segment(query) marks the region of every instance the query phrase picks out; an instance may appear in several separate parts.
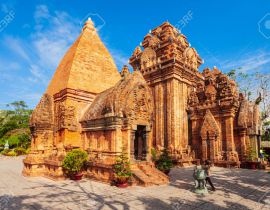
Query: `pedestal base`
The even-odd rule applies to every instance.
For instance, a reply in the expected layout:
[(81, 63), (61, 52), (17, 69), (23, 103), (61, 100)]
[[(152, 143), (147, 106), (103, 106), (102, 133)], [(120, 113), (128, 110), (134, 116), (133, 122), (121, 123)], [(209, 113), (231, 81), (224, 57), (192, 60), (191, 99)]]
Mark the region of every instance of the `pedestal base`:
[(208, 192), (207, 188), (197, 188), (197, 190), (196, 188), (194, 192), (197, 194), (203, 195), (208, 194)]

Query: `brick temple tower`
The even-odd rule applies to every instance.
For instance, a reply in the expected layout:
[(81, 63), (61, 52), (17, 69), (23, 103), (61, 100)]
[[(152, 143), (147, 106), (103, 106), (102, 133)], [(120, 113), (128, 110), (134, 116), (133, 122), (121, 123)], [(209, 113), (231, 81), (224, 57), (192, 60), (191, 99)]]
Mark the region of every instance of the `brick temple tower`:
[(194, 48), (191, 48), (185, 36), (169, 23), (165, 21), (162, 25), (152, 30), (145, 36), (143, 42), (141, 43), (142, 49), (139, 45), (133, 53), (129, 62), (135, 71), (140, 71), (151, 88), (153, 94), (155, 107), (154, 110), (153, 145), (157, 147), (166, 147), (174, 151), (178, 150), (181, 154), (183, 150), (188, 148), (189, 141), (188, 136), (189, 131), (188, 124), (187, 102), (189, 94), (193, 88), (194, 84), (199, 81), (203, 81), (203, 76), (198, 72), (198, 67), (202, 64), (202, 60)]
[[(81, 146), (80, 135), (80, 128), (79, 119), (84, 109), (84, 107), (92, 102), (97, 94), (113, 86), (120, 78), (119, 73), (110, 54), (100, 39), (91, 19), (88, 19), (83, 27), (82, 32), (78, 38), (68, 51), (60, 63), (47, 89), (46, 93), (53, 96), (54, 106), (54, 129), (59, 132), (55, 132), (55, 144), (61, 142), (65, 145)], [(79, 139), (76, 142), (75, 139)]]
[(70, 147), (82, 147), (80, 118), (85, 110), (93, 101), (97, 94), (113, 86), (119, 81), (121, 77), (113, 60), (109, 52), (101, 40), (97, 32), (91, 19), (88, 19), (85, 24), (80, 35), (66, 53), (56, 70), (52, 79), (47, 89), (33, 113), (30, 121), (30, 125), (32, 137), (31, 151), (24, 161), (24, 166), (23, 174), (32, 176), (37, 175), (44, 175), (49, 177), (56, 176), (57, 170), (61, 176), (62, 171), (59, 167), (62, 159), (65, 154), (65, 148)]

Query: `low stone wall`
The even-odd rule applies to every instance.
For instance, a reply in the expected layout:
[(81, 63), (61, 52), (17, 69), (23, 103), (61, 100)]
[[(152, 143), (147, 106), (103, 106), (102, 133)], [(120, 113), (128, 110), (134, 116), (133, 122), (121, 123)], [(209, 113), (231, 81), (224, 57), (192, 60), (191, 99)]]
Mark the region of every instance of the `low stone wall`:
[(100, 163), (98, 163), (88, 162), (87, 166), (86, 177), (94, 180), (103, 182), (107, 183), (111, 183), (114, 177), (114, 175), (112, 165), (108, 165)]
[(45, 164), (44, 177), (54, 180), (62, 180), (66, 179), (66, 177), (63, 171), (62, 166), (62, 161), (46, 160), (45, 159)]
[(24, 161), (24, 167), (22, 173), (25, 176), (35, 177), (36, 176), (43, 176), (44, 174), (44, 170), (45, 168), (43, 163), (35, 163), (37, 164), (29, 163)]
[(240, 163), (240, 161), (234, 162), (236, 161), (217, 161), (213, 163), (215, 164), (214, 165), (219, 167), (230, 168), (240, 168), (241, 161)]

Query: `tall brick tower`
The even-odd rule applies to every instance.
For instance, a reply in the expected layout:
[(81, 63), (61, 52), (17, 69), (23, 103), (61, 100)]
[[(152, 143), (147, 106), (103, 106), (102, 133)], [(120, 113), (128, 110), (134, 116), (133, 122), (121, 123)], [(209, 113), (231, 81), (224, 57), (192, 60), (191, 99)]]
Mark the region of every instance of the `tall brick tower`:
[(153, 145), (157, 147), (166, 147), (173, 150), (181, 151), (188, 147), (188, 120), (187, 105), (188, 95), (198, 81), (204, 80), (197, 68), (202, 64), (202, 61), (195, 49), (190, 47), (190, 45), (187, 41), (186, 37), (168, 22), (164, 22), (163, 24), (152, 30), (145, 36), (141, 45), (143, 49), (139, 46), (134, 50), (129, 62), (135, 71), (141, 71), (145, 79), (148, 83), (152, 90), (155, 105), (154, 112)]
[(30, 124), (32, 139), (31, 151), (24, 161), (24, 166), (23, 174), (28, 176), (43, 175), (53, 178), (62, 176), (61, 161), (65, 154), (65, 148), (70, 147), (82, 147), (81, 132), (81, 126), (79, 121), (85, 109), (90, 106), (97, 94), (113, 86), (119, 81), (121, 77), (113, 60), (109, 52), (99, 37), (97, 32), (91, 19), (88, 19), (85, 24), (80, 35), (66, 53), (56, 70), (52, 79), (47, 89), (33, 113), (31, 117)]
[(91, 19), (88, 19), (85, 24), (80, 35), (67, 52), (57, 68), (53, 77), (47, 89), (46, 93), (53, 96), (54, 104), (54, 120), (55, 138), (56, 144), (61, 142), (65, 145), (81, 146), (80, 135), (80, 127), (79, 120), (84, 108), (92, 102), (97, 94), (111, 87), (120, 80), (120, 75), (110, 54), (102, 42), (97, 32)]

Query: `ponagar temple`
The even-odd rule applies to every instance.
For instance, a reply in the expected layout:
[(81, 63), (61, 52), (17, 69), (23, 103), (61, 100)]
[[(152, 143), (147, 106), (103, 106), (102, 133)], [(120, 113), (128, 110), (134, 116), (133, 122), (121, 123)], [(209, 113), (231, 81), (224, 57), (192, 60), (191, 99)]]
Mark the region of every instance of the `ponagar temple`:
[(144, 186), (155, 184), (163, 184), (168, 182), (168, 177), (155, 168), (151, 160), (151, 149), (155, 148), (159, 152), (166, 147), (176, 163), (181, 166), (191, 164), (196, 161), (209, 159), (217, 165), (223, 166), (238, 165), (247, 158), (248, 149), (252, 147), (257, 151), (261, 128), (260, 121), (259, 108), (257, 104), (249, 101), (238, 91), (237, 84), (215, 67), (211, 69), (207, 68), (201, 73), (198, 69), (203, 62), (196, 50), (190, 47), (186, 37), (167, 21), (149, 32), (144, 38), (140, 46), (136, 47), (129, 61), (133, 69), (132, 73), (126, 66), (119, 72), (109, 52), (100, 39), (92, 21), (89, 19), (85, 24), (79, 37), (69, 49), (60, 63), (47, 89), (33, 113), (30, 122), (32, 138), (31, 151), (24, 160), (23, 175), (28, 176), (44, 176), (56, 180), (64, 178), (61, 165), (66, 153), (74, 148), (81, 148), (89, 153), (89, 163), (87, 167), (87, 177), (98, 180), (108, 182), (112, 179), (113, 174), (112, 169), (116, 157), (123, 151), (127, 153), (132, 165), (132, 183)]

